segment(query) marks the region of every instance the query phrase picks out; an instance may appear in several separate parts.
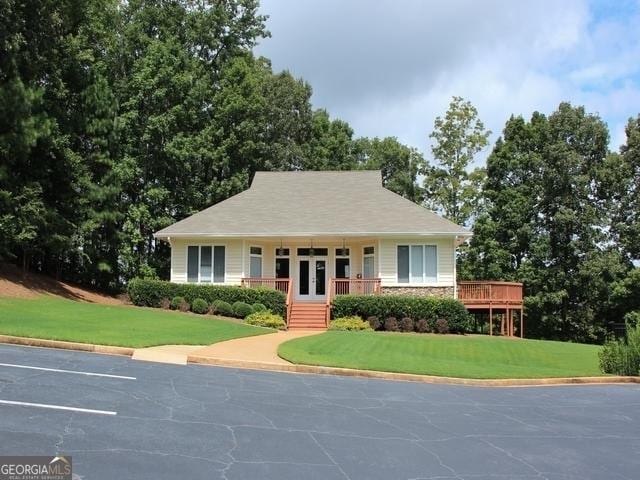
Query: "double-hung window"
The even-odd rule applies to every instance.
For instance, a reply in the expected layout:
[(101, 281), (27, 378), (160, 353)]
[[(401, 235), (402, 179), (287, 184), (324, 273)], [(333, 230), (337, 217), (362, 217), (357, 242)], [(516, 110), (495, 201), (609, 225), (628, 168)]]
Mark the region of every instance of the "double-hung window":
[(262, 247), (257, 247), (253, 246), (255, 247), (250, 247), (250, 278), (262, 278)]
[(225, 246), (218, 245), (214, 246), (210, 245), (191, 245), (187, 247), (187, 281), (191, 283), (224, 283), (225, 279)]
[(363, 249), (363, 278), (375, 278), (375, 246), (365, 246)]
[(437, 247), (434, 245), (397, 245), (397, 279), (398, 283), (411, 284), (418, 284), (433, 283), (437, 282)]

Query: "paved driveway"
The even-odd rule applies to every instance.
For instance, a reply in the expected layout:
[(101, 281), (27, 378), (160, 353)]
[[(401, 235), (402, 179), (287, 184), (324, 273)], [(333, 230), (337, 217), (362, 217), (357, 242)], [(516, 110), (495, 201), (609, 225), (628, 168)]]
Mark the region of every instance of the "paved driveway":
[[(249, 371), (192, 365), (180, 366), (138, 362), (122, 357), (0, 345), (0, 454), (72, 454), (75, 474), (84, 479), (146, 478), (151, 479), (381, 479), (604, 479), (640, 479), (640, 386), (579, 386), (506, 389), (432, 385), (352, 378)], [(21, 368), (17, 366), (46, 368), (51, 370)]]

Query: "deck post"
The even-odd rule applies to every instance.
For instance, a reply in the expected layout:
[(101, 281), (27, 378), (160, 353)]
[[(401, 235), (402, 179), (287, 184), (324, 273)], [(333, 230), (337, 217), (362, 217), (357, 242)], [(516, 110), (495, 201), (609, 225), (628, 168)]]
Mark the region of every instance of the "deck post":
[(524, 338), (524, 323), (523, 308), (521, 308), (520, 311), (520, 337), (523, 338)]
[(492, 313), (492, 308), (490, 305), (489, 312), (489, 334), (492, 335), (493, 335), (493, 330)]
[(512, 337), (513, 337), (513, 309), (510, 308), (509, 311), (509, 336)]

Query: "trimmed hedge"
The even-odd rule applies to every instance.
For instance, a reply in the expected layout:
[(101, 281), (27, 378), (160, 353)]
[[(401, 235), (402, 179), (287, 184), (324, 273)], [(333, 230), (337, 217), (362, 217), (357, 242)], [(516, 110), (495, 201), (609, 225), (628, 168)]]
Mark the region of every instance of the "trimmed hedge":
[(214, 314), (218, 314), (223, 316), (232, 317), (233, 315), (233, 308), (231, 304), (223, 300), (215, 300), (212, 305)]
[(252, 313), (253, 313), (253, 307), (247, 303), (241, 301), (237, 301), (232, 305), (233, 315), (237, 317), (243, 319)]
[(208, 312), (209, 306), (205, 300), (200, 298), (195, 298), (191, 305), (191, 311), (198, 314), (204, 314)]
[(203, 298), (207, 303), (212, 304), (217, 300), (222, 300), (231, 304), (240, 301), (250, 304), (261, 303), (269, 310), (280, 315), (285, 315), (285, 308), (286, 298), (285, 294), (277, 290), (265, 288), (245, 288), (237, 286), (206, 285), (188, 284), (178, 284), (165, 281), (148, 279), (133, 279), (128, 283), (127, 290), (132, 303), (139, 306), (159, 307), (163, 298), (173, 298), (181, 295), (190, 304), (197, 298)]
[[(423, 319), (428, 326), (428, 331), (438, 331), (437, 322), (441, 319), (445, 320), (449, 331), (453, 333), (464, 333), (469, 330), (471, 317), (462, 303), (455, 299), (443, 297), (429, 297), (382, 295), (339, 295), (333, 301), (332, 313), (335, 318), (353, 316), (364, 318), (376, 317), (386, 324), (390, 318), (394, 318), (395, 324), (390, 326), (397, 328), (397, 319), (411, 318), (415, 323)], [(421, 330), (425, 327), (421, 322)]]
[[(170, 304), (170, 308), (173, 310), (187, 311), (189, 310), (189, 306), (184, 297), (182, 296), (174, 296), (171, 301)], [(160, 305), (161, 307), (164, 303), (161, 299)]]
[(253, 312), (257, 312), (266, 311), (267, 309), (267, 308), (264, 304), (258, 303), (254, 303), (252, 306), (252, 308)]

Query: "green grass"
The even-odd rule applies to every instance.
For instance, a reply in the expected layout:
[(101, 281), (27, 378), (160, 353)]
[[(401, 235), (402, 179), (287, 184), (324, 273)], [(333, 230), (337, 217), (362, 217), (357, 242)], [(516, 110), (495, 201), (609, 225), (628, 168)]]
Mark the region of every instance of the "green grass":
[(247, 325), (214, 317), (127, 306), (112, 306), (72, 301), (56, 297), (42, 296), (34, 299), (0, 298), (0, 334), (105, 345), (132, 347), (143, 347), (170, 344), (205, 345), (230, 339), (274, 332), (271, 330)]
[(291, 340), (281, 345), (278, 352), (281, 357), (293, 363), (351, 368), (383, 371), (469, 378), (531, 378), (602, 375), (598, 362), (598, 346), (572, 343), (480, 336), (401, 334), (373, 332), (351, 332), (331, 331), (323, 334)]

